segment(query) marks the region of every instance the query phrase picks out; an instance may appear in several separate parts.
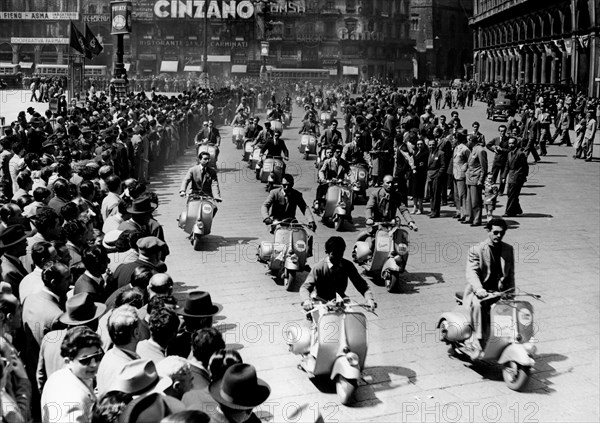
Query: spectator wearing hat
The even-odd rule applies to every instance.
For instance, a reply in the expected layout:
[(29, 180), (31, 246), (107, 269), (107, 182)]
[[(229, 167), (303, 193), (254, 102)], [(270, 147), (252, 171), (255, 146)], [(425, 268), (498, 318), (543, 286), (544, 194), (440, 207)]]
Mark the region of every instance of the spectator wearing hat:
[(104, 354), (101, 348), (100, 337), (88, 327), (78, 326), (68, 331), (61, 345), (61, 354), (65, 360), (66, 366), (50, 376), (44, 388), (41, 401), (42, 411), (42, 422), (66, 422), (91, 421), (92, 408), (96, 398), (94, 391), (94, 381), (99, 364)]
[(139, 253), (139, 257), (135, 261), (119, 265), (114, 273), (114, 277), (117, 282), (117, 287), (119, 288), (130, 283), (131, 277), (137, 266), (147, 266), (158, 272), (164, 267), (164, 263), (161, 260), (165, 243), (156, 237), (151, 237), (140, 238), (136, 244)]
[[(119, 423), (160, 423), (165, 418), (174, 414), (186, 412), (185, 407), (180, 401), (171, 396), (158, 393), (152, 393), (135, 399), (125, 407), (118, 420)], [(208, 422), (209, 418), (202, 412), (202, 418), (206, 417), (207, 420), (200, 420), (200, 422), (204, 421)]]
[(236, 364), (227, 369), (222, 379), (211, 383), (209, 389), (210, 393), (213, 398), (219, 405), (218, 409), (207, 409), (208, 414), (216, 421), (255, 422), (259, 420), (252, 410), (266, 401), (270, 394), (270, 387), (264, 380), (257, 378), (256, 370), (252, 365), (246, 364)]
[(452, 162), (454, 202), (456, 210), (454, 217), (460, 221), (469, 220), (469, 212), (467, 209), (467, 196), (466, 173), (468, 161), (471, 151), (466, 145), (467, 137), (467, 129), (460, 129), (455, 135), (456, 143), (453, 151)]
[(191, 340), (192, 354), (190, 355), (189, 360), (193, 377), (192, 389), (183, 396), (182, 400), (188, 408), (202, 409), (202, 404), (209, 402), (211, 398), (208, 389), (211, 379), (211, 374), (209, 371), (209, 366), (211, 358), (216, 352), (225, 348), (225, 343), (221, 334), (216, 328), (205, 328), (195, 331)]
[(168, 307), (159, 307), (152, 310), (149, 320), (150, 338), (137, 343), (136, 352), (141, 358), (152, 360), (156, 363), (158, 363), (167, 356), (167, 346), (175, 339), (180, 323), (176, 313)]
[(195, 332), (198, 330), (212, 327), (214, 316), (220, 313), (222, 309), (222, 305), (213, 302), (209, 293), (202, 291), (193, 291), (187, 294), (184, 306), (176, 309), (176, 313), (182, 317), (184, 324), (180, 326), (180, 331), (175, 339), (169, 344), (168, 351), (168, 355), (177, 355), (185, 358), (189, 357), (192, 347), (192, 340)]
[(109, 335), (113, 345), (106, 353), (99, 366), (97, 377), (97, 382), (98, 392), (102, 393), (107, 392), (112, 382), (122, 370), (127, 363), (140, 358), (136, 351), (137, 345), (141, 338), (140, 326), (141, 322), (137, 312), (136, 308), (128, 304), (124, 304), (113, 310), (109, 316), (107, 326)]
[(74, 294), (86, 292), (91, 296), (94, 301), (104, 302), (110, 293), (105, 289), (114, 285), (102, 278), (112, 277), (107, 272), (109, 261), (106, 250), (103, 246), (95, 245), (84, 249), (82, 257), (82, 262), (85, 268), (85, 272), (76, 280), (74, 287)]
[[(127, 211), (132, 217), (118, 226), (120, 230), (132, 230), (141, 231), (148, 234), (150, 236), (158, 237), (161, 241), (165, 242), (164, 233), (161, 225), (152, 217), (152, 213), (158, 208), (158, 197), (153, 193), (147, 192), (134, 199)], [(168, 248), (165, 244), (166, 257), (168, 254)]]
[[(112, 211), (113, 214), (107, 217), (104, 221), (102, 228), (102, 232), (106, 234), (112, 231), (117, 230), (122, 223), (130, 219), (132, 215), (127, 211), (131, 205), (131, 201), (128, 199), (120, 199), (120, 200), (116, 207)], [(130, 232), (129, 230), (124, 232)]]
[(164, 390), (165, 394), (181, 401), (184, 395), (192, 389), (193, 376), (190, 364), (186, 359), (178, 356), (169, 356), (161, 360), (157, 365), (157, 373), (161, 376), (170, 378), (172, 382), (170, 386)]
[(164, 396), (164, 390), (171, 386), (172, 382), (168, 377), (160, 376), (157, 372), (155, 363), (151, 360), (142, 358), (129, 361), (125, 364), (121, 370), (112, 380), (107, 391), (117, 391), (132, 395), (134, 399), (142, 397), (152, 393), (158, 393)]
[(65, 364), (64, 358), (61, 354), (61, 348), (62, 342), (67, 334), (68, 328), (80, 326), (86, 326), (92, 330), (97, 332), (98, 324), (98, 319), (106, 312), (106, 306), (98, 302), (94, 302), (92, 297), (86, 293), (80, 293), (74, 295), (67, 300), (65, 307), (66, 311), (58, 317), (58, 321), (67, 328), (54, 330), (47, 333), (42, 340), (37, 368), (37, 386), (41, 393), (44, 386), (49, 377), (55, 372), (63, 368)]
[(20, 257), (26, 255), (27, 245), (27, 236), (22, 225), (13, 225), (4, 230), (0, 235), (0, 253), (2, 254), (1, 261), (1, 271), (2, 279), (11, 285), (13, 294), (18, 297), (19, 293), (19, 285), (23, 279), (28, 273), (20, 261)]

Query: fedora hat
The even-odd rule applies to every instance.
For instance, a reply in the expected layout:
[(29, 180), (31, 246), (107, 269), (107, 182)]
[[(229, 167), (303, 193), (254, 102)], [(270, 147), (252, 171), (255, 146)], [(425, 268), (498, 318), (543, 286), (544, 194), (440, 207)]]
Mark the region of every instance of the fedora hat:
[(0, 249), (6, 248), (15, 245), (19, 243), (27, 238), (24, 228), (21, 224), (17, 224), (8, 226), (0, 236)]
[(209, 391), (212, 397), (220, 404), (233, 409), (244, 410), (252, 409), (263, 403), (270, 396), (270, 386), (264, 381), (257, 378), (256, 371), (253, 365), (239, 363), (232, 366), (227, 369), (221, 379), (211, 383), (209, 387)]
[(157, 202), (155, 202), (151, 196), (143, 195), (133, 200), (131, 207), (127, 208), (128, 214), (144, 214), (153, 212), (158, 206)]
[(163, 395), (159, 393), (152, 393), (135, 399), (128, 404), (119, 416), (118, 423), (158, 423), (164, 418), (170, 415), (178, 412), (185, 411), (185, 405), (180, 401), (173, 397), (167, 395)]
[(81, 325), (97, 319), (105, 313), (107, 307), (105, 304), (94, 302), (90, 294), (86, 292), (82, 292), (74, 295), (66, 301), (65, 307), (66, 311), (60, 315), (58, 320), (62, 323), (69, 325)]
[(130, 394), (133, 396), (139, 396), (153, 392), (162, 392), (172, 384), (171, 378), (167, 377), (160, 377), (157, 372), (153, 361), (146, 359), (137, 359), (126, 363), (114, 379), (110, 387), (109, 391), (114, 390)]
[(184, 306), (176, 310), (177, 313), (184, 316), (193, 317), (209, 317), (218, 314), (222, 309), (222, 305), (212, 302), (210, 294), (208, 292), (200, 291), (193, 291), (188, 293)]

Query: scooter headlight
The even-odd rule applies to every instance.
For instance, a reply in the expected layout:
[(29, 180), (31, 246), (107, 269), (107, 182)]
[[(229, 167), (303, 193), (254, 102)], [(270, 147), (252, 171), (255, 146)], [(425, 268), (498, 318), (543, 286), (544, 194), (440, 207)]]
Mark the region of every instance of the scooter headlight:
[(203, 222), (201, 221), (197, 221), (196, 225), (198, 228), (198, 229), (202, 230), (204, 226)]
[(293, 264), (294, 263), (298, 263), (298, 256), (295, 254), (291, 254), (290, 257), (289, 257)]
[(346, 357), (348, 361), (351, 366), (356, 367), (359, 365), (359, 358), (357, 354), (352, 352), (350, 352), (346, 354)]

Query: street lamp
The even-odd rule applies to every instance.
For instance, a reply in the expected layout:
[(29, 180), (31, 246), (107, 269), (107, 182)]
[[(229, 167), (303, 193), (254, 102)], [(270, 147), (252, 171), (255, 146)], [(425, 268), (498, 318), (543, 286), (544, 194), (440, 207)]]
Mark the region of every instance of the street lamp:
[(129, 0), (121, 0), (117, 1), (111, 1), (110, 5), (111, 9), (111, 35), (117, 35), (117, 42), (116, 61), (114, 65), (113, 76), (112, 82), (118, 95), (122, 95), (126, 94), (128, 84), (126, 70), (123, 62), (124, 52), (124, 34), (131, 34), (132, 20), (132, 2)]

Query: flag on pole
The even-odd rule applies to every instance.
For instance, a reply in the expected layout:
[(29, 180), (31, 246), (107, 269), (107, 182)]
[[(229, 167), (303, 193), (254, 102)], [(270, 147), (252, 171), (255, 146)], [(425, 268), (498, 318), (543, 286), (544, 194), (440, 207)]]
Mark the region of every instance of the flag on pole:
[(71, 21), (70, 26), (70, 47), (85, 55), (89, 59), (93, 58), (91, 52), (84, 36)]
[(92, 54), (97, 56), (98, 55), (103, 51), (103, 47), (99, 42), (89, 27), (86, 22), (85, 27), (85, 38), (90, 50)]

